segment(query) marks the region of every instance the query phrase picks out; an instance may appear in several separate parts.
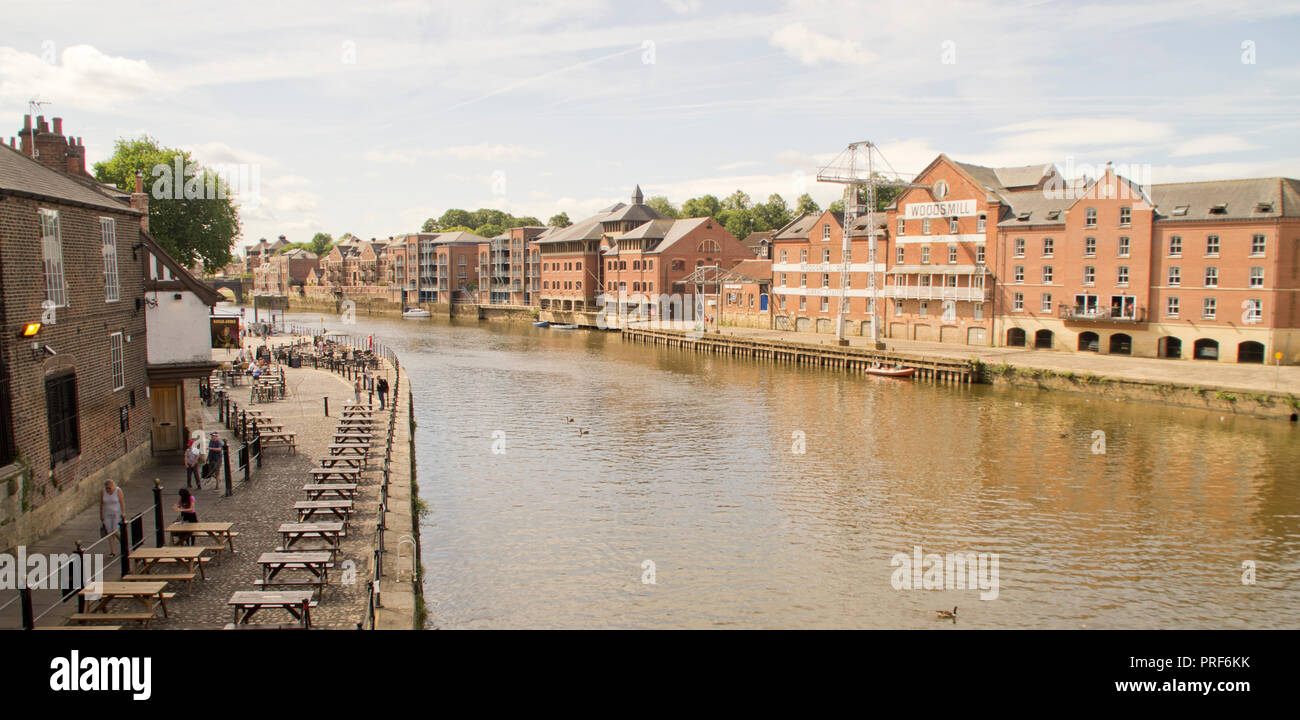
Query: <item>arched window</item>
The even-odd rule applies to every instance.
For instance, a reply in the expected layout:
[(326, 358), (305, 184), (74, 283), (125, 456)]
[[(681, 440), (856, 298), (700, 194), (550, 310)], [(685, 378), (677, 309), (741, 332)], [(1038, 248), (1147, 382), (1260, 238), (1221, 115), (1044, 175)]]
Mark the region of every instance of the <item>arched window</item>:
[(1263, 363), (1265, 358), (1265, 348), (1263, 344), (1253, 341), (1245, 341), (1238, 344), (1238, 352), (1237, 363)]
[(1109, 347), (1108, 352), (1111, 354), (1117, 354), (1132, 355), (1132, 338), (1127, 334), (1121, 333), (1111, 334), (1109, 341)]
[(720, 247), (716, 241), (712, 239), (704, 239), (699, 245), (696, 252), (705, 253), (715, 253), (720, 252)]
[(1007, 332), (1007, 339), (1006, 344), (1010, 347), (1024, 347), (1026, 344), (1026, 334), (1024, 330), (1020, 328), (1010, 328)]
[(1203, 360), (1218, 360), (1219, 356), (1219, 342), (1209, 339), (1197, 339), (1194, 344), (1194, 350), (1193, 355), (1194, 359)]
[(1177, 359), (1181, 358), (1181, 340), (1176, 337), (1168, 336), (1158, 340), (1158, 353), (1159, 357)]
[(1034, 347), (1037, 349), (1052, 349), (1053, 345), (1053, 332), (1049, 330), (1041, 329), (1035, 332), (1035, 342)]
[(1099, 352), (1099, 337), (1097, 333), (1091, 332), (1084, 332), (1079, 335), (1077, 349), (1080, 351), (1095, 352)]

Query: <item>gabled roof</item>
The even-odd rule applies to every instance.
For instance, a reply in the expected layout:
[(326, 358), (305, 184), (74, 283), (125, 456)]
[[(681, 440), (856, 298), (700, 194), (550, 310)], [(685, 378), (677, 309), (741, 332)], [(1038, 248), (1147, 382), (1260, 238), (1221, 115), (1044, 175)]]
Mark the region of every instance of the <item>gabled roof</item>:
[(733, 274), (745, 277), (755, 281), (772, 279), (772, 262), (768, 260), (753, 259), (755, 260), (744, 260), (739, 263), (730, 270)]
[[(1273, 177), (1265, 178), (1158, 184), (1150, 186), (1150, 196), (1157, 209), (1159, 221), (1191, 221), (1256, 219), (1286, 217), (1300, 217), (1300, 179)], [(1222, 206), (1222, 212), (1212, 212), (1217, 206)]]
[(819, 213), (806, 213), (799, 216), (783, 227), (775, 231), (772, 236), (772, 240), (786, 240), (807, 239), (810, 229), (823, 214)]
[(771, 230), (766, 231), (756, 231), (752, 232), (742, 240), (742, 243), (751, 249), (754, 249), (766, 242), (770, 244), (773, 234), (777, 231)]
[(451, 232), (441, 233), (433, 240), (433, 244), (438, 245), (476, 245), (489, 239), (464, 230)]
[[(194, 293), (203, 302), (210, 307), (223, 299), (222, 295), (207, 285), (198, 280), (189, 270), (183, 267), (181, 263), (167, 253), (156, 240), (147, 232), (141, 229), (140, 237), (145, 249), (170, 271), (170, 274), (188, 290)], [(146, 289), (158, 281), (146, 278), (145, 283)]]
[(1059, 193), (1060, 197), (1050, 196), (1042, 190), (1035, 189), (1016, 192), (1004, 192), (999, 195), (1010, 210), (998, 222), (998, 227), (1025, 227), (1035, 225), (1065, 225), (1066, 211), (1077, 201), (1078, 193)]
[(6, 145), (0, 145), (0, 193), (42, 199), (71, 205), (111, 211), (139, 216), (141, 213), (99, 189), (98, 182), (81, 182), (59, 171), (52, 169)]

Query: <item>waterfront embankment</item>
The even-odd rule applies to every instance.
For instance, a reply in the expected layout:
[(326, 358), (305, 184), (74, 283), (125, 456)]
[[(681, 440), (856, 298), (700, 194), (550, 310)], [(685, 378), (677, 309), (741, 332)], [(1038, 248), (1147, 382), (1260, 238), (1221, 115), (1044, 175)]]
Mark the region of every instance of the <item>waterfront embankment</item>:
[(832, 337), (780, 331), (723, 327), (720, 332), (702, 334), (671, 330), (624, 329), (623, 339), (696, 351), (817, 366), (851, 372), (863, 372), (875, 362), (915, 368), (918, 380), (962, 384), (974, 382), (1031, 389), (1083, 393), (1127, 401), (1152, 402), (1221, 412), (1294, 420), (1300, 412), (1300, 366), (1279, 367), (1026, 350), (1018, 348), (977, 348), (911, 341), (889, 341), (879, 350), (862, 338), (849, 338), (848, 344), (840, 347)]
[[(264, 576), (258, 559), (282, 545), (281, 524), (298, 520), (297, 507), (320, 459), (329, 455), (343, 402), (352, 400), (355, 367), (316, 365), (309, 359), (298, 367), (280, 364), (274, 372), (284, 371), (284, 396), (253, 403), (248, 383), (240, 382), (202, 407), (202, 435), (216, 432), (231, 450), (227, 469), (193, 493), (200, 522), (233, 522), (233, 550), (204, 564), (202, 576), (188, 582), (168, 581), (167, 615), (154, 617), (150, 627), (161, 629), (220, 629), (232, 620), (228, 601), (234, 592), (258, 589), (255, 583)], [(410, 629), (423, 627), (419, 558), (418, 509), (413, 448), (410, 386), (394, 354), (386, 354), (366, 377), (367, 384), (384, 376), (394, 389), (394, 412), (375, 412), (375, 450), (360, 477), (347, 530), (312, 615), (312, 627), (331, 629)], [(167, 541), (162, 530), (176, 519), (177, 491), (187, 486), (180, 456), (160, 456), (122, 482), (128, 517), (141, 516), (132, 531), (141, 548), (151, 548)], [(100, 538), (98, 504), (27, 544), (28, 554), (73, 557), (82, 546), (88, 555), (101, 555), (104, 580), (116, 580), (129, 573), (120, 552), (110, 557), (108, 543)], [(75, 596), (56, 589), (37, 589), (23, 603), (17, 590), (0, 593), (0, 628), (64, 625), (79, 608)], [(249, 411), (256, 411), (294, 437), (295, 448), (250, 443)], [(308, 342), (307, 337), (246, 338), (245, 349)], [(387, 442), (391, 422), (392, 442)]]

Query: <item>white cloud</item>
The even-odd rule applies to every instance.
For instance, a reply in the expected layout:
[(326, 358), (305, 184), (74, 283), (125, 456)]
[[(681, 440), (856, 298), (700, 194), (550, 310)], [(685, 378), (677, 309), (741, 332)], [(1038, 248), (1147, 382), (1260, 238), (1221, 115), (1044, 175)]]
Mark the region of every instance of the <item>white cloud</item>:
[(371, 163), (412, 165), (423, 159), (448, 158), (480, 162), (517, 162), (521, 160), (542, 157), (546, 154), (543, 151), (515, 144), (496, 144), (481, 142), (481, 143), (429, 149), (417, 149), (409, 151), (389, 150), (369, 150), (364, 155), (366, 161)]
[(36, 98), (57, 102), (59, 108), (68, 107), (98, 109), (104, 106), (126, 102), (146, 94), (166, 89), (162, 80), (146, 61), (106, 55), (91, 45), (76, 45), (63, 49), (60, 64), (51, 64), (35, 54), (25, 53), (10, 47), (0, 47), (0, 97), (28, 99)]
[(1176, 145), (1169, 155), (1179, 157), (1216, 154), (1252, 150), (1256, 147), (1241, 138), (1231, 135), (1206, 135), (1189, 139)]
[(772, 34), (770, 43), (806, 65), (814, 66), (823, 63), (854, 65), (865, 65), (876, 59), (874, 54), (860, 47), (851, 40), (837, 39), (812, 30), (802, 23), (794, 23), (783, 27)]

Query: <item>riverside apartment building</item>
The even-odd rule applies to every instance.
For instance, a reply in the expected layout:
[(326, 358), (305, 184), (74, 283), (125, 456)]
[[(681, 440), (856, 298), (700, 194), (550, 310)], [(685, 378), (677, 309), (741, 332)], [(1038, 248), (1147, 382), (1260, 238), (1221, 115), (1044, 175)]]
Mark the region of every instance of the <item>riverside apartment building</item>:
[[(1160, 184), (1142, 187), (1108, 168), (1099, 178), (1066, 180), (1052, 164), (995, 168), (957, 162), (941, 154), (878, 216), (877, 258), (868, 258), (868, 231), (860, 220), (852, 231), (848, 324), (850, 335), (869, 331), (867, 300), (876, 290), (884, 337), (932, 342), (1236, 362), (1300, 362), (1300, 180), (1277, 178)], [(827, 212), (799, 217), (772, 235), (774, 326), (803, 331), (834, 333), (841, 268), (841, 216)]]

